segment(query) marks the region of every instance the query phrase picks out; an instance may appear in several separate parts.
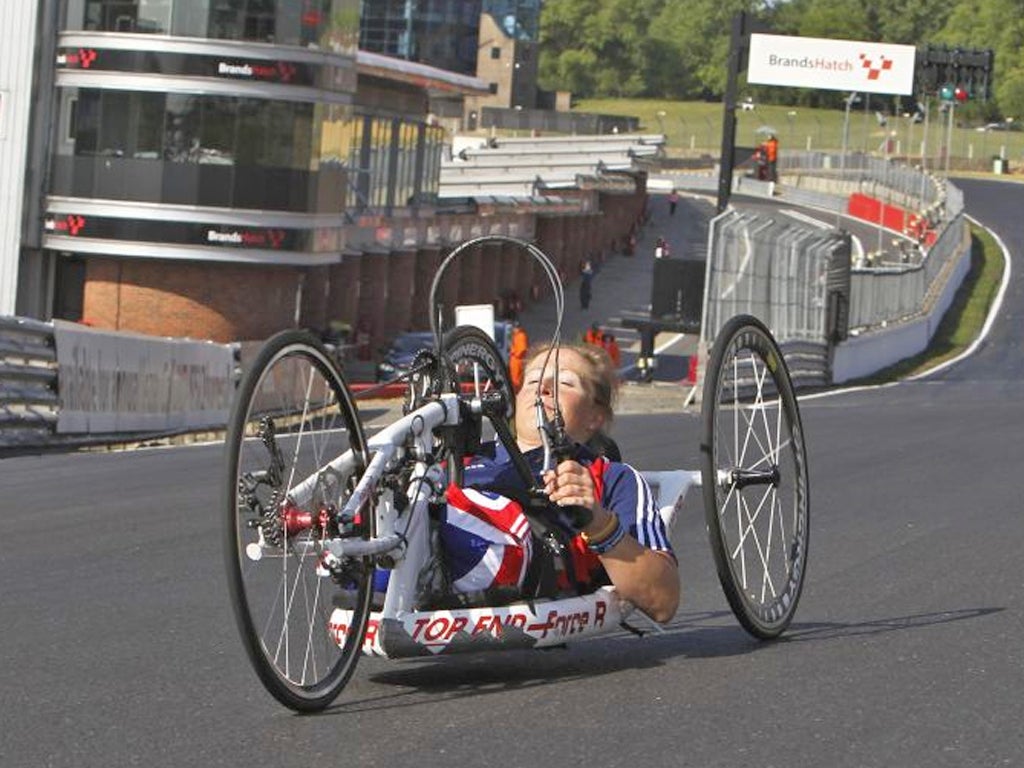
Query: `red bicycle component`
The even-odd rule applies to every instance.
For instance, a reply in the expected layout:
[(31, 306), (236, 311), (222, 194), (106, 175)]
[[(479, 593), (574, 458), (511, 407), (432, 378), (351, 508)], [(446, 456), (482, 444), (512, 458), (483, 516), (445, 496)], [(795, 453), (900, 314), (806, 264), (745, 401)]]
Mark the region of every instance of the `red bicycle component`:
[(288, 505), (281, 512), (284, 529), (287, 536), (291, 537), (300, 534), (316, 525), (323, 531), (327, 528), (330, 517), (329, 509), (321, 508), (314, 518), (314, 513), (306, 511), (294, 506)]

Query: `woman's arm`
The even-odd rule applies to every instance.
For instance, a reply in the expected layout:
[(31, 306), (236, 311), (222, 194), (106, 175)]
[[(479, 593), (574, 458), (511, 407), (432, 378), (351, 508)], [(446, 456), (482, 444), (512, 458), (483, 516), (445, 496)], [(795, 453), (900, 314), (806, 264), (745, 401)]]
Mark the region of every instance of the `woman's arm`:
[[(620, 596), (632, 603), (658, 622), (667, 622), (674, 616), (680, 601), (680, 584), (677, 564), (670, 553), (648, 549), (627, 533), (618, 542), (599, 555), (601, 562)], [(545, 491), (555, 504), (587, 506), (593, 513), (593, 520), (582, 531), (592, 539), (613, 527), (612, 517), (614, 513), (603, 508), (596, 496), (593, 479), (587, 469), (575, 461), (564, 461), (545, 477)]]

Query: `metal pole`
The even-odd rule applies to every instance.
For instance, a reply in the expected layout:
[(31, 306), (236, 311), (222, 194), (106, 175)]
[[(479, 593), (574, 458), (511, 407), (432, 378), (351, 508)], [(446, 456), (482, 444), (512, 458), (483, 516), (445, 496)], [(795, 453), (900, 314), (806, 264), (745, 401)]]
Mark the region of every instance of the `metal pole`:
[[(851, 106), (856, 96), (856, 91), (849, 94), (845, 101), (845, 109), (840, 162), (840, 181), (845, 182), (846, 159), (849, 133), (849, 123)], [(837, 210), (836, 223), (836, 229), (840, 227), (841, 212)]]
[(723, 101), (723, 129), (721, 146), (720, 167), (717, 201), (717, 212), (721, 213), (728, 205), (732, 185), (735, 150), (735, 137), (737, 120), (735, 112), (736, 106), (736, 94), (740, 68), (744, 50), (744, 40), (746, 33), (747, 15), (744, 11), (733, 15), (726, 90)]
[(945, 174), (948, 178), (950, 167), (950, 158), (954, 117), (955, 105), (954, 101), (948, 101), (947, 125), (945, 151)]
[(925, 113), (923, 132), (924, 137), (921, 146), (921, 165), (922, 169), (921, 182), (921, 189), (919, 197), (920, 202), (919, 206), (922, 210), (925, 206), (924, 198), (927, 178), (927, 145), (929, 133), (930, 103), (930, 99), (925, 95), (924, 108), (924, 115)]
[(841, 178), (845, 178), (846, 159), (848, 148), (850, 115), (851, 107), (857, 95), (855, 91), (846, 98), (842, 143), (841, 160)]

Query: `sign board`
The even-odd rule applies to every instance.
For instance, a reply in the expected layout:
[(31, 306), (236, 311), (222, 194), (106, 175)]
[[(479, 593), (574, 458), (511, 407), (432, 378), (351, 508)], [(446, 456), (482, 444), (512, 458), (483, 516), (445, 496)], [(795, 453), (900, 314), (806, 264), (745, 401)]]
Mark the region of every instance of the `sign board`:
[(495, 319), (494, 306), (490, 304), (477, 304), (455, 306), (455, 326), (467, 325), (474, 326), (484, 331), (491, 340), (495, 340)]
[(751, 34), (747, 83), (871, 93), (910, 95), (913, 91), (916, 50), (914, 46), (830, 39), (758, 34)]

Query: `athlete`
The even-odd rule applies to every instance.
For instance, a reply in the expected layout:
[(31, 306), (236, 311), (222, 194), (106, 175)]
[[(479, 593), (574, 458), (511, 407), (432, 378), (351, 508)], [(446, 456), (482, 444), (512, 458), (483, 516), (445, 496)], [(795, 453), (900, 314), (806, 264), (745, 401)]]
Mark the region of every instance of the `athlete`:
[[(570, 508), (585, 507), (592, 518), (578, 531), (572, 545), (599, 570), (594, 580), (614, 583), (619, 595), (660, 623), (672, 619), (680, 601), (680, 588), (677, 562), (648, 485), (632, 466), (610, 459), (587, 446), (598, 445), (611, 422), (617, 381), (614, 369), (604, 349), (585, 344), (560, 348), (556, 374), (555, 355), (542, 348), (528, 357), (523, 385), (516, 397), (515, 423), (517, 443), (552, 504)], [(441, 539), (451, 551), (449, 559), (458, 570), (461, 554), (479, 562), (489, 559), (496, 564), (493, 572), (525, 571), (530, 553), (527, 541), (519, 549), (508, 544), (514, 540), (493, 535), (491, 545), (477, 541), (475, 556), (468, 540), (476, 535), (458, 525), (457, 519), (468, 519), (470, 528), (485, 520), (492, 505), (510, 535), (522, 528), (522, 521), (490, 497), (474, 496), (483, 503), (467, 513), (454, 508), (449, 498), (449, 517), (442, 526)], [(466, 463), (463, 487), (487, 489), (523, 484), (507, 450), (498, 441)], [(536, 399), (539, 391), (548, 418), (554, 418), (555, 375), (558, 381), (558, 402), (567, 434), (574, 444), (571, 457), (540, 476), (544, 452), (542, 439), (536, 423)]]

